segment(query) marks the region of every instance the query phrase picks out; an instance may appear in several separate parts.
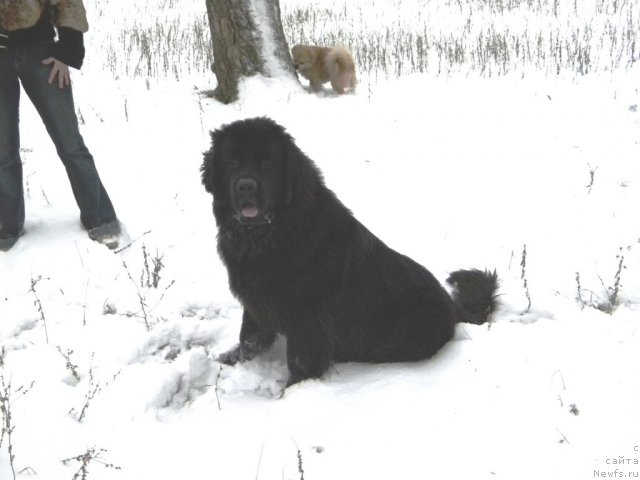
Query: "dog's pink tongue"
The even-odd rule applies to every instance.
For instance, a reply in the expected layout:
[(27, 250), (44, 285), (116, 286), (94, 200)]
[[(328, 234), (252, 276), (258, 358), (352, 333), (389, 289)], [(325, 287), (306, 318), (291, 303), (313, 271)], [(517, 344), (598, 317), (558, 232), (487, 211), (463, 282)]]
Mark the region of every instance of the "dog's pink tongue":
[(249, 206), (247, 207), (243, 207), (241, 211), (243, 216), (246, 218), (253, 218), (257, 217), (259, 212), (258, 208), (257, 208), (253, 206)]

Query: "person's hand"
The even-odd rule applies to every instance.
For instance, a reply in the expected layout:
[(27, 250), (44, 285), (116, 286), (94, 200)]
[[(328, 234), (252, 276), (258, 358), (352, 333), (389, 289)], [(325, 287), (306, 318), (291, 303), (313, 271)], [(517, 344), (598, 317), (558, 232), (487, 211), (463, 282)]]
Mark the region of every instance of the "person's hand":
[(48, 83), (51, 84), (55, 82), (57, 76), (57, 82), (60, 89), (62, 89), (66, 86), (69, 86), (71, 82), (69, 68), (66, 64), (52, 57), (49, 57), (42, 61), (43, 64), (48, 65), (52, 65), (51, 72), (49, 76)]

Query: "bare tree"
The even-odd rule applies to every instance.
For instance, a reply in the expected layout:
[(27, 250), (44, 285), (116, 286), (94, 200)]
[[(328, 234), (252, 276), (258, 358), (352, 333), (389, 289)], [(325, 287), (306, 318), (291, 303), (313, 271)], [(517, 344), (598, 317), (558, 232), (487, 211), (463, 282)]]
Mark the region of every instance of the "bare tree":
[(212, 37), (214, 61), (212, 68), (219, 84), (213, 93), (215, 98), (224, 103), (234, 102), (238, 96), (238, 83), (241, 78), (258, 74), (270, 77), (280, 76), (289, 77), (297, 81), (297, 77), (284, 34), (281, 22), (279, 0), (206, 0), (207, 9)]

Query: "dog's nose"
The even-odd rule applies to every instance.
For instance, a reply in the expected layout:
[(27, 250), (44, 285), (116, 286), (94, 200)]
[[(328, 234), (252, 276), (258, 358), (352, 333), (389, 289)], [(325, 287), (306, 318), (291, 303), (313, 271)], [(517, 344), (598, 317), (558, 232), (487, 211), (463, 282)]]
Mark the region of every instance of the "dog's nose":
[(240, 194), (249, 195), (253, 194), (257, 191), (258, 187), (257, 183), (254, 179), (250, 178), (240, 178), (236, 184), (236, 192)]

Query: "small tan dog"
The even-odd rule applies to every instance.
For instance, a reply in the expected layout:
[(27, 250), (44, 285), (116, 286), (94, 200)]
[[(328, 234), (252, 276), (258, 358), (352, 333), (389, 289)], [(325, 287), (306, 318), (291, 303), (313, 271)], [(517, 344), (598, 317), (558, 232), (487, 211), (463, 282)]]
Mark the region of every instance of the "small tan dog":
[(310, 86), (313, 91), (319, 91), (324, 83), (330, 81), (333, 88), (338, 94), (343, 94), (349, 91), (353, 92), (357, 83), (355, 68), (355, 63), (352, 56), (345, 48), (339, 47), (330, 48), (304, 45), (295, 45), (291, 51), (295, 68), (304, 77), (310, 81)]

